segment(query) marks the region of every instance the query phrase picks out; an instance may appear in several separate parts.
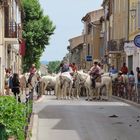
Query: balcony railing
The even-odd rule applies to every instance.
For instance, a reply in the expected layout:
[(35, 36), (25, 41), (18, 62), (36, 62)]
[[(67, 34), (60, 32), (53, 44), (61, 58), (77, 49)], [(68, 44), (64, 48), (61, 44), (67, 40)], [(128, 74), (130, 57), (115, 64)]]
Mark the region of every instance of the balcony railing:
[(12, 24), (14, 23), (10, 24), (9, 22), (9, 24), (5, 24), (5, 38), (21, 38), (22, 36), (22, 29), (20, 24), (15, 24), (17, 23)]
[(109, 53), (120, 53), (124, 51), (124, 40), (122, 39), (118, 40), (110, 40), (108, 43), (108, 49)]
[(8, 7), (8, 0), (0, 0), (0, 6), (6, 7), (7, 5)]

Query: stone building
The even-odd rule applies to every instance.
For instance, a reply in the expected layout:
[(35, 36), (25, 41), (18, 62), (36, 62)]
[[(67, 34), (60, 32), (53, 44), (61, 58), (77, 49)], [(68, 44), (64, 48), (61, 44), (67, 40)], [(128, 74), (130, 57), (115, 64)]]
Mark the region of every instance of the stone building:
[(83, 41), (84, 46), (83, 50), (85, 55), (85, 68), (88, 69), (90, 68), (94, 60), (100, 61), (103, 54), (102, 50), (104, 49), (102, 49), (103, 43), (103, 38), (101, 30), (102, 28), (101, 19), (103, 15), (103, 9), (98, 9), (100, 10), (96, 10), (88, 13), (82, 18), (82, 21), (84, 25), (84, 34), (83, 32), (84, 43)]
[(83, 47), (84, 38), (83, 38), (84, 36), (82, 35), (80, 36), (79, 36), (69, 39), (70, 46), (68, 46), (69, 54), (69, 62), (71, 63), (75, 63), (77, 65), (78, 69), (85, 69), (85, 55), (83, 49), (84, 45)]
[(13, 73), (14, 72), (20, 73), (21, 71), (21, 56), (19, 52), (20, 46), (20, 44), (22, 40), (22, 33), (21, 14), (21, 4), (20, 0), (1, 0), (0, 3), (0, 90), (3, 94), (4, 88), (4, 84), (5, 68), (11, 68)]
[(104, 28), (105, 38), (104, 42), (108, 59), (110, 65), (114, 64), (116, 68), (117, 66), (117, 69), (121, 69), (120, 68), (125, 61), (126, 63), (126, 56), (124, 50), (124, 44), (128, 39), (128, 0), (104, 0), (102, 5), (104, 9)]
[[(129, 41), (125, 43), (124, 47), (126, 54), (126, 62), (128, 66), (129, 70), (133, 70), (135, 74), (136, 77), (136, 67), (140, 67), (140, 48), (135, 45), (134, 42), (134, 38), (138, 35), (140, 35), (140, 1), (138, 0), (129, 0)], [(140, 37), (139, 40), (140, 42)]]

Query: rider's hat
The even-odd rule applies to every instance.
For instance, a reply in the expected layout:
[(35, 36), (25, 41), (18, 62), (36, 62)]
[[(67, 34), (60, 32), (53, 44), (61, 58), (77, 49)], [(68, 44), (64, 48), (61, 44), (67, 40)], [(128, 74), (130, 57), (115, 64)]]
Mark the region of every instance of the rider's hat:
[(99, 61), (94, 61), (94, 65), (95, 63), (97, 66), (98, 62)]

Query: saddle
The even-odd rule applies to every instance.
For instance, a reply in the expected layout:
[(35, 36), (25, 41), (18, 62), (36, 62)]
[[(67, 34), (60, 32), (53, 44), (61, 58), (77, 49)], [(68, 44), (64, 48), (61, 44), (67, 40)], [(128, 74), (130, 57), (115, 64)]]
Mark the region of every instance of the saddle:
[(95, 81), (97, 82), (101, 82), (101, 76), (98, 76)]

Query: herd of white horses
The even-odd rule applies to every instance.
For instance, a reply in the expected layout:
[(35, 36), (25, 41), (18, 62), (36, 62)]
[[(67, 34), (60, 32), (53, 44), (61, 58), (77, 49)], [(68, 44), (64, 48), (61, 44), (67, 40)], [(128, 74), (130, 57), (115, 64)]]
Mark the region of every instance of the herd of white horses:
[[(73, 74), (73, 76), (70, 75), (70, 72), (67, 72), (49, 75), (43, 76), (41, 77), (37, 72), (32, 78), (31, 83), (29, 86), (30, 90), (31, 89), (35, 88), (38, 82), (38, 78), (40, 78), (39, 81), (39, 86), (41, 94), (41, 95), (45, 95), (46, 94), (46, 90), (53, 89), (55, 95), (58, 100), (63, 99), (74, 99), (74, 98), (78, 99), (81, 95), (81, 89), (85, 88), (84, 93), (85, 96), (86, 94), (86, 100), (91, 100), (95, 99), (102, 100), (110, 100), (112, 95), (112, 79), (109, 74), (110, 73), (105, 73), (101, 75), (101, 80), (100, 82), (96, 82), (96, 84), (95, 88), (92, 87), (92, 83), (90, 75), (82, 70), (79, 70)], [(21, 91), (24, 91), (26, 87), (27, 80), (29, 75), (27, 74), (23, 74), (25, 75), (21, 75), (20, 78)], [(74, 81), (74, 85), (73, 87), (73, 83)]]

